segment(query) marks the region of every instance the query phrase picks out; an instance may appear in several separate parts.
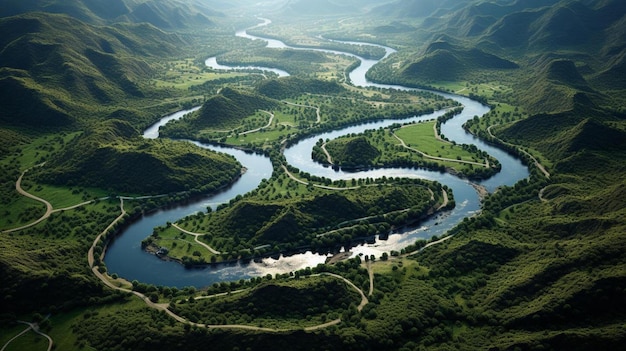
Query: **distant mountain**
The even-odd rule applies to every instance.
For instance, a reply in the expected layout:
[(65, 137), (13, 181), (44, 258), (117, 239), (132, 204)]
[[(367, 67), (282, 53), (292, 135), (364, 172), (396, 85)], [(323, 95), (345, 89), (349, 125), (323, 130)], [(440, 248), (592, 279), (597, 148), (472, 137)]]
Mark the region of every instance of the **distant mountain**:
[(382, 1), (368, 0), (363, 0), (359, 1), (355, 0), (318, 0), (314, 1), (306, 0), (289, 0), (282, 8), (281, 12), (285, 14), (308, 15), (335, 15), (353, 13), (361, 13), (366, 11), (376, 5), (380, 4)]
[(468, 3), (475, 0), (399, 0), (391, 3), (379, 6), (372, 10), (372, 14), (383, 16), (414, 18), (423, 18), (434, 15), (438, 12), (448, 12), (460, 9)]
[(492, 41), (505, 48), (525, 47), (531, 49), (547, 49), (552, 50), (565, 47), (578, 46), (578, 47), (595, 46), (599, 44), (607, 44), (607, 30), (623, 17), (626, 12), (626, 3), (612, 0), (606, 1), (597, 0), (584, 2), (578, 1), (560, 1), (552, 6), (539, 6), (515, 12), (513, 7), (509, 8), (509, 13), (505, 14), (485, 32), (485, 40)]
[(91, 24), (108, 24), (121, 22), (138, 23), (149, 23), (162, 29), (171, 29), (210, 25), (214, 24), (210, 17), (221, 17), (223, 14), (210, 8), (206, 3), (198, 0), (186, 1), (176, 0), (49, 0), (0, 0), (0, 18), (30, 12), (43, 12), (61, 14), (65, 14)]
[(95, 102), (104, 103), (118, 100), (125, 97), (139, 97), (143, 95), (142, 89), (135, 82), (151, 73), (152, 69), (143, 59), (150, 56), (161, 57), (175, 53), (183, 41), (176, 35), (165, 33), (148, 24), (133, 25), (124, 23), (113, 27), (95, 27), (68, 16), (40, 13), (33, 13), (0, 19), (0, 30), (3, 34), (0, 38), (0, 93), (14, 98), (0, 105), (0, 120), (11, 123), (38, 125), (63, 125), (73, 122), (76, 110), (82, 110)]

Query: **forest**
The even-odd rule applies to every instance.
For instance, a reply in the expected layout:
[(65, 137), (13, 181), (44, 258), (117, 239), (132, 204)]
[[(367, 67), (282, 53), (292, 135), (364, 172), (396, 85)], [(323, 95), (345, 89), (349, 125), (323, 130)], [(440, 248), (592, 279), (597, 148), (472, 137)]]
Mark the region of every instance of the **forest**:
[[(94, 0), (68, 3), (60, 0), (0, 1), (0, 93), (8, 99), (0, 105), (0, 307), (0, 346), (7, 350), (169, 350), (174, 349), (289, 350), (581, 350), (620, 349), (626, 340), (626, 220), (626, 148), (625, 99), (626, 5), (621, 0), (500, 0), (332, 0), (312, 1)], [(192, 286), (158, 286), (107, 268), (106, 253), (134, 222), (226, 191), (245, 175), (255, 173), (232, 156), (201, 145), (235, 148), (268, 160), (272, 169), (255, 189), (154, 227), (138, 240), (136, 250), (155, 262), (181, 266), (185, 275), (225, 267), (255, 265), (308, 251), (327, 256), (325, 263), (276, 273), (260, 273), (246, 278), (224, 275), (220, 281)], [(329, 170), (385, 172), (395, 167), (440, 172), (441, 180), (387, 176), (341, 180), (302, 170), (289, 163), (284, 150), (323, 132), (391, 119), (389, 126), (329, 139), (321, 138), (302, 156)], [(460, 128), (521, 161), (529, 175), (513, 184), (492, 189), (482, 185), (507, 170), (498, 159), (473, 145), (451, 142), (441, 128), (467, 112), (458, 96), (482, 103), (487, 113), (470, 117)], [(470, 204), (443, 182), (444, 175), (457, 177), (478, 197), (478, 208), (441, 233), (409, 242), (401, 249), (363, 254), (360, 247), (381, 244), (404, 229), (420, 230), (425, 220), (439, 228)], [(143, 138), (141, 132), (167, 115), (194, 107), (198, 109), (160, 128), (159, 139)], [(369, 88), (353, 83), (351, 74), (370, 61), (377, 61), (366, 73)], [(267, 47), (265, 41), (238, 35), (247, 27), (249, 35), (279, 40), (292, 48)], [(440, 117), (406, 124), (400, 120), (432, 114)], [(207, 58), (238, 69), (215, 69), (206, 65)], [(248, 65), (285, 70), (289, 77), (261, 69), (244, 69)]]

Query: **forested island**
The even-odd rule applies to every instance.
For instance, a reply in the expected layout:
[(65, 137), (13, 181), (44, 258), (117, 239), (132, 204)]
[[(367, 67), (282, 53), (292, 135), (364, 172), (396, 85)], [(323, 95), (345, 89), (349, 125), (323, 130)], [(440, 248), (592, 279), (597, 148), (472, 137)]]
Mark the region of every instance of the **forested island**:
[[(626, 5), (621, 0), (513, 0), (265, 1), (144, 0), (34, 1), (0, 1), (0, 119), (0, 293), (0, 344), (4, 350), (199, 350), (207, 347), (229, 350), (291, 349), (364, 350), (592, 350), (621, 348), (626, 339), (625, 200), (626, 148), (625, 99)], [(137, 223), (148, 223), (137, 232), (125, 270), (119, 268), (115, 252)], [(142, 132), (160, 122), (158, 139)]]

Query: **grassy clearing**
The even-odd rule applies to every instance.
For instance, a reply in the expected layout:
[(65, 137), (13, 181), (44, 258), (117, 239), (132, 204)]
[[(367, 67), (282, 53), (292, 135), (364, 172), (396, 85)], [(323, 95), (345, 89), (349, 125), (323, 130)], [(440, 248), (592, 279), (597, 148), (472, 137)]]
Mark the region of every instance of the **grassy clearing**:
[(39, 218), (45, 213), (46, 208), (44, 204), (29, 198), (17, 194), (9, 206), (0, 210), (1, 215), (0, 218), (0, 229), (4, 230), (18, 227), (30, 223)]
[(378, 259), (371, 265), (372, 269), (375, 274), (380, 274), (385, 275), (390, 274), (400, 269), (404, 269), (414, 271), (418, 271), (422, 269), (417, 261), (404, 258), (389, 257), (389, 259), (385, 261), (379, 260)]
[(23, 169), (27, 169), (33, 167), (46, 161), (49, 156), (65, 147), (72, 139), (83, 133), (81, 132), (68, 133), (62, 132), (63, 133), (47, 135), (32, 139), (32, 142), (19, 148), (16, 153), (15, 159), (20, 163)]
[(500, 95), (504, 94), (504, 95), (512, 93), (513, 89), (499, 81), (477, 83), (469, 81), (447, 82), (443, 82), (432, 82), (430, 85), (440, 90), (447, 91), (457, 94), (468, 96), (469, 94), (473, 94), (485, 97), (491, 99)]
[(32, 184), (27, 191), (32, 194), (44, 199), (50, 202), (55, 210), (72, 206), (88, 201), (108, 196), (108, 192), (104, 190), (95, 188), (80, 188), (62, 187), (43, 184)]
[[(21, 351), (26, 350), (39, 351), (39, 350), (43, 351), (47, 350), (48, 346), (48, 340), (44, 337), (38, 334), (31, 330), (18, 338), (14, 340), (3, 350), (8, 351)], [(24, 330), (27, 326), (22, 324)]]
[(460, 160), (483, 163), (484, 159), (477, 153), (470, 152), (457, 145), (455, 145), (436, 139), (434, 132), (435, 121), (424, 122), (406, 126), (397, 130), (395, 134), (403, 140), (408, 146), (419, 150), (431, 156)]
[(199, 66), (194, 58), (187, 58), (166, 63), (163, 71), (150, 82), (158, 88), (172, 88), (185, 91), (193, 86), (200, 85), (208, 81), (241, 77), (247, 75), (247, 73), (225, 72), (211, 72), (205, 67)]
[(170, 226), (161, 231), (157, 229), (155, 231), (156, 235), (153, 234), (151, 237), (153, 245), (160, 247), (166, 247), (169, 251), (168, 256), (180, 259), (187, 257), (192, 257), (203, 262), (211, 262), (211, 260), (215, 255), (208, 250), (207, 248), (195, 241), (194, 235), (184, 233), (172, 226)]

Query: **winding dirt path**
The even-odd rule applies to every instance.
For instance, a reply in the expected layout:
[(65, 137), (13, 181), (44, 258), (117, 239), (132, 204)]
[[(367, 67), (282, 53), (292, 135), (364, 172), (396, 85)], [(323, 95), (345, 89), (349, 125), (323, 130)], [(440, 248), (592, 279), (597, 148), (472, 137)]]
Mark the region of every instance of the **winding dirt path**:
[(452, 144), (451, 142), (442, 138), (438, 132), (437, 128), (437, 124), (436, 122), (433, 126), (434, 135), (437, 140), (444, 143), (451, 144)]
[[(53, 211), (53, 207), (50, 202), (46, 201), (46, 200), (31, 194), (24, 190), (21, 185), (22, 180), (24, 176), (30, 169), (30, 168), (22, 172), (22, 173), (16, 181), (15, 188), (19, 194), (37, 201), (42, 203), (46, 206), (46, 210), (44, 214), (38, 219), (26, 225), (17, 228), (9, 229), (2, 232), (4, 233), (8, 233), (22, 230), (36, 225), (46, 219), (49, 218)], [(44, 165), (41, 164), (34, 167)]]
[(444, 208), (448, 205), (449, 201), (448, 195), (446, 190), (444, 189), (442, 189), (442, 196), (443, 200), (441, 205), (435, 210), (438, 211)]
[(182, 228), (176, 224), (172, 222), (172, 226), (177, 229), (186, 234), (188, 234), (194, 236), (194, 241), (204, 247), (212, 253), (216, 255), (218, 255), (223, 253), (219, 251), (214, 249), (205, 243), (202, 242), (198, 240), (199, 237), (207, 234), (209, 233), (196, 233), (188, 231)]
[(320, 107), (307, 105), (299, 104), (294, 103), (286, 101), (284, 101), (282, 102), (288, 105), (302, 107), (308, 108), (312, 108), (316, 110), (316, 122), (314, 122), (319, 124), (321, 122)]
[(337, 274), (327, 272), (323, 272), (318, 275), (325, 275), (337, 278), (338, 279), (342, 280), (345, 282), (360, 294), (361, 298), (361, 302), (360, 303), (357, 307), (358, 312), (362, 311), (363, 307), (369, 303), (369, 301), (367, 297), (361, 289), (356, 286), (353, 282), (342, 276)]
[(4, 351), (9, 345), (9, 344), (29, 331), (32, 330), (36, 333), (44, 337), (48, 340), (48, 346), (47, 351), (51, 351), (53, 346), (53, 342), (52, 338), (48, 335), (40, 331), (37, 323), (33, 323), (22, 321), (18, 321), (18, 323), (20, 323), (28, 325), (28, 327), (24, 330), (9, 340), (5, 343), (0, 351)]
[[(94, 261), (95, 263), (94, 254), (94, 250), (97, 244), (106, 233), (122, 219), (126, 216), (126, 212), (124, 208), (124, 198), (120, 196), (120, 206), (121, 214), (114, 220), (96, 237), (93, 243), (88, 252), (88, 265), (94, 270), (99, 274), (97, 271), (97, 267), (94, 267)], [(105, 277), (100, 274), (101, 280)], [(104, 250), (102, 254), (104, 256)]]
[(282, 167), (285, 172), (288, 176), (288, 177), (297, 182), (304, 185), (308, 185), (310, 184), (315, 187), (322, 189), (331, 190), (343, 191), (344, 190), (353, 190), (361, 188), (359, 187), (361, 186), (347, 187), (335, 187), (316, 184), (312, 184), (306, 181), (302, 180), (298, 178), (289, 171), (285, 165), (280, 166)]
[(264, 126), (258, 128), (243, 132), (239, 133), (240, 135), (244, 135), (253, 133), (258, 132), (262, 130), (270, 127), (274, 119), (275, 115), (272, 113), (268, 111), (261, 110), (261, 111), (270, 115), (270, 118), (268, 123)]
[(409, 146), (405, 142), (405, 141), (398, 136), (394, 132), (393, 135), (396, 139), (400, 141), (402, 147), (420, 154), (421, 155), (426, 158), (431, 159), (450, 162), (475, 165), (483, 167), (489, 167), (488, 161), (485, 163), (481, 163), (472, 161), (468, 161), (438, 157), (429, 155), (419, 150)]
[(323, 143), (321, 147), (322, 151), (323, 151), (327, 158), (327, 162), (332, 165), (333, 165), (333, 161), (331, 156), (329, 152), (327, 151), (326, 147), (326, 143)]
[(539, 190), (538, 197), (541, 202), (548, 202), (549, 200), (545, 198), (544, 197), (545, 189), (546, 191), (547, 186)]
[[(22, 188), (21, 183), (24, 176), (30, 169), (23, 171), (17, 180), (15, 186), (16, 191), (20, 194), (24, 196), (32, 199), (42, 203), (46, 206), (46, 211), (41, 217), (34, 221), (28, 224), (16, 228), (8, 229), (1, 232), (4, 233), (9, 233), (18, 231), (34, 226), (47, 219), (54, 213), (70, 210), (90, 204), (95, 203), (95, 200), (86, 201), (75, 205), (63, 208), (54, 209), (51, 203), (44, 199), (29, 193)], [(36, 167), (44, 165), (42, 164), (35, 166)], [(103, 198), (100, 200), (107, 199), (109, 198)]]

